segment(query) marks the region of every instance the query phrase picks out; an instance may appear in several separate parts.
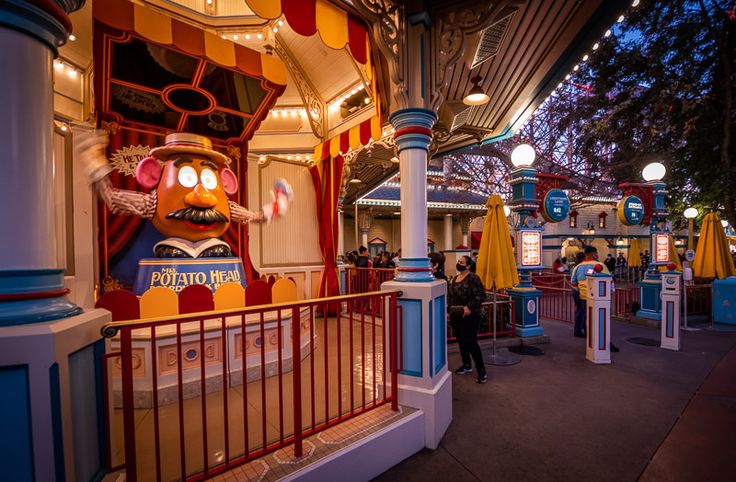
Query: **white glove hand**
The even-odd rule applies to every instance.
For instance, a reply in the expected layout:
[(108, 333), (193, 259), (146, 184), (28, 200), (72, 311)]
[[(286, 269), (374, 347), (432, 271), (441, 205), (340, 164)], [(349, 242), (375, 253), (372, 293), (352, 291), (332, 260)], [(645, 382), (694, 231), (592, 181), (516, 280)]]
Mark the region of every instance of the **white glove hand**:
[(74, 144), (75, 156), (80, 159), (85, 174), (91, 183), (99, 181), (109, 174), (112, 169), (107, 160), (105, 154), (105, 149), (109, 141), (106, 131), (99, 129), (92, 130), (74, 129)]

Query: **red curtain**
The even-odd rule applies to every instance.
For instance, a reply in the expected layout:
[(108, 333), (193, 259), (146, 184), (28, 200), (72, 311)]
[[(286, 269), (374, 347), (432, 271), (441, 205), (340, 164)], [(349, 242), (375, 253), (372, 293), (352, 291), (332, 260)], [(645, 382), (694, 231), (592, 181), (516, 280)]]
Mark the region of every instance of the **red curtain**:
[[(109, 177), (113, 186), (120, 189), (145, 192), (138, 184), (134, 176), (134, 170), (138, 161), (147, 154), (148, 150), (163, 144), (165, 135), (151, 132), (143, 132), (120, 128), (115, 133), (110, 135), (107, 155), (113, 164), (113, 170)], [(100, 231), (99, 241), (100, 247), (100, 255), (105, 276), (107, 276), (108, 261), (123, 249), (131, 240), (143, 220), (137, 216), (117, 215), (110, 212), (100, 200), (99, 217), (99, 226), (104, 227)]]
[(320, 282), (319, 297), (336, 296), (340, 294), (337, 270), (337, 251), (339, 230), (337, 208), (340, 191), (344, 159), (339, 155), (335, 157), (327, 157), (310, 168), (310, 172), (316, 192), (317, 216), (320, 228), (319, 233), (319, 241), (325, 268)]

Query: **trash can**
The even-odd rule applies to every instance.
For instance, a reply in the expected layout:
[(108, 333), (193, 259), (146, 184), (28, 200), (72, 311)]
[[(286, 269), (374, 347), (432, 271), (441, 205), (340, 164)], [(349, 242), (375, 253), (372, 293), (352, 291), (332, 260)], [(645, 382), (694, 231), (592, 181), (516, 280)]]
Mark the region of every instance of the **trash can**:
[(713, 282), (713, 322), (720, 323), (736, 325), (736, 277), (730, 277), (722, 280), (716, 279)]

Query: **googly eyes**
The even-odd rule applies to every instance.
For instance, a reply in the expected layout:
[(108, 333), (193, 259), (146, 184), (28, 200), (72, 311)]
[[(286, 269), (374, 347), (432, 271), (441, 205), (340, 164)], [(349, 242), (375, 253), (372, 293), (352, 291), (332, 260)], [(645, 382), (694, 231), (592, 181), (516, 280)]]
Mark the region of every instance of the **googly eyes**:
[(208, 189), (212, 190), (216, 188), (218, 183), (216, 174), (209, 169), (204, 168), (200, 173), (200, 179), (203, 186)]
[(218, 183), (217, 175), (211, 170), (206, 168), (201, 171), (198, 177), (196, 170), (190, 166), (182, 166), (178, 172), (178, 180), (181, 185), (188, 188), (193, 188), (199, 181), (206, 189), (213, 190), (217, 187)]
[(190, 166), (184, 166), (179, 169), (178, 176), (178, 180), (181, 185), (188, 188), (194, 187), (198, 182), (198, 177), (196, 172), (194, 168)]

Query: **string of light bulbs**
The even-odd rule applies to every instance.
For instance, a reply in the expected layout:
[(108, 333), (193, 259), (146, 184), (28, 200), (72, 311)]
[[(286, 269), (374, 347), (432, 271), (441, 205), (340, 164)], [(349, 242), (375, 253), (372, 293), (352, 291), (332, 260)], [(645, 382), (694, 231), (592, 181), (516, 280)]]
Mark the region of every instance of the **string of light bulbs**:
[[(595, 42), (591, 47), (591, 53), (586, 52), (582, 57), (579, 63), (575, 64), (571, 72), (565, 75), (564, 80), (560, 82), (554, 90), (548, 96), (543, 103), (546, 103), (556, 92), (556, 91), (564, 86), (565, 81), (570, 81), (572, 75), (580, 69), (583, 63), (588, 61), (591, 55), (600, 48), (600, 42)], [(612, 30), (607, 28), (602, 37), (607, 38), (612, 35)], [(616, 25), (625, 21), (625, 15), (621, 14), (616, 21)], [(633, 0), (631, 4), (631, 8), (635, 8), (641, 3), (640, 0)]]

